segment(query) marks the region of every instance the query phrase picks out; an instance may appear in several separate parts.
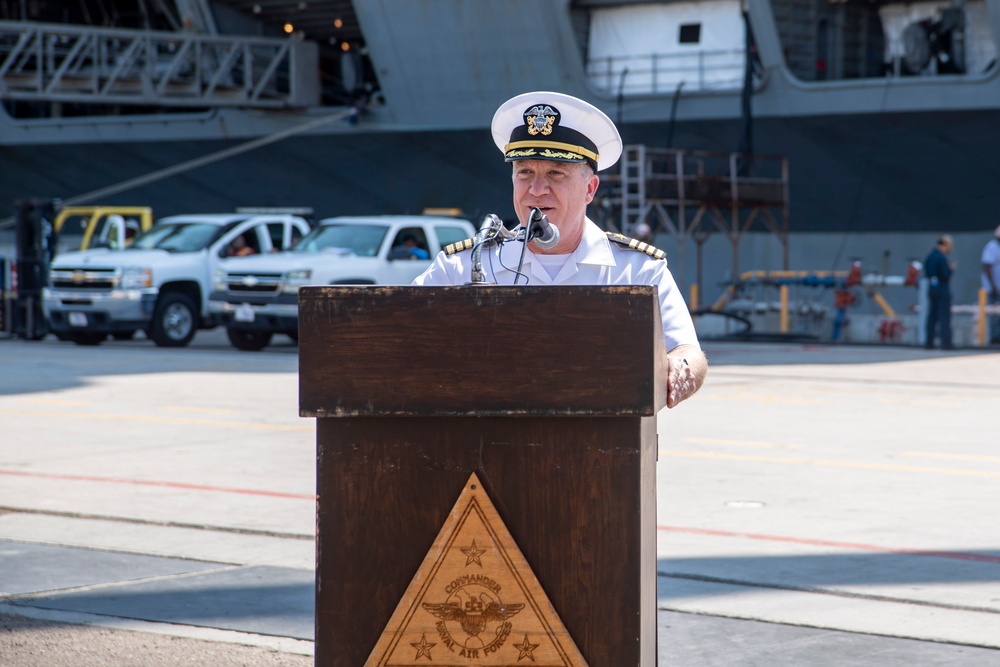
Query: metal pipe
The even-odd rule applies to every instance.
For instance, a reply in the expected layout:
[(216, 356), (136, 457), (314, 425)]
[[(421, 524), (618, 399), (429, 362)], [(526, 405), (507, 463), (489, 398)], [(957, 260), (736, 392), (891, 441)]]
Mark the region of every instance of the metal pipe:
[(788, 315), (789, 289), (787, 285), (781, 285), (779, 289), (780, 299), (780, 309), (779, 330), (781, 334), (788, 334)]
[(986, 309), (988, 297), (987, 290), (980, 288), (978, 294), (978, 313), (977, 334), (978, 344), (981, 348), (986, 346), (986, 336), (987, 318)]

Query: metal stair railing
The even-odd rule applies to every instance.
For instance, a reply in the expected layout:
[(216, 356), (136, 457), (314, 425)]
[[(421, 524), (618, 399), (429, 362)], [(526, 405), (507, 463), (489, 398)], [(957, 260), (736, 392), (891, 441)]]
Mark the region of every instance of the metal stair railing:
[(318, 51), (315, 44), (298, 40), (234, 36), (224, 37), (185, 33), (86, 27), (28, 22), (0, 21), (0, 99), (63, 102), (190, 107), (235, 106), (265, 108), (315, 107), (319, 101)]

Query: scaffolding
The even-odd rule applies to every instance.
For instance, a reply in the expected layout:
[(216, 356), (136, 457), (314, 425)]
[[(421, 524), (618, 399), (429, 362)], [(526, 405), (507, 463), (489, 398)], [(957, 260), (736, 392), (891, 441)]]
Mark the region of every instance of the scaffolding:
[(783, 269), (788, 270), (789, 171), (787, 157), (650, 147), (639, 144), (624, 146), (619, 173), (602, 177), (602, 192), (597, 195), (603, 206), (606, 226), (615, 226), (624, 234), (634, 236), (644, 222), (653, 233), (660, 230), (670, 233), (678, 243), (681, 255), (680, 262), (684, 266), (686, 241), (690, 238), (697, 248), (697, 284), (702, 284), (702, 249), (709, 237), (716, 232), (723, 234), (732, 244), (732, 276), (739, 276), (739, 245), (745, 233), (755, 226), (762, 227), (779, 239), (783, 253)]

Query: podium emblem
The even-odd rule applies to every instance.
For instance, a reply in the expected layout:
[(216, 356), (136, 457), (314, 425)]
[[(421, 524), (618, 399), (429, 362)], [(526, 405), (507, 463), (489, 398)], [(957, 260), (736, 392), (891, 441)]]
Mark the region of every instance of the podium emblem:
[(472, 474), (376, 645), (364, 667), (413, 667), (417, 665), (435, 665), (441, 667), (494, 667), (524, 664), (536, 667), (588, 667), (585, 660), (565, 628), (475, 474)]

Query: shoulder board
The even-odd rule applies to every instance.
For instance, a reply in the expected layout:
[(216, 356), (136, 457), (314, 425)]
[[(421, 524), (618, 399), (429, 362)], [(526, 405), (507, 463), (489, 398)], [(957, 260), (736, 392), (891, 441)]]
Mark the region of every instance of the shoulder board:
[(474, 238), (469, 238), (464, 240), (445, 246), (444, 251), (447, 255), (452, 255), (458, 252), (471, 249), (474, 244)]
[(645, 242), (625, 236), (621, 234), (610, 231), (606, 233), (610, 241), (625, 247), (642, 252), (658, 260), (666, 258), (666, 252), (659, 249)]

